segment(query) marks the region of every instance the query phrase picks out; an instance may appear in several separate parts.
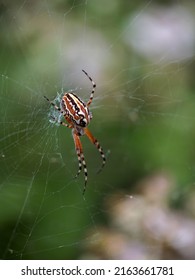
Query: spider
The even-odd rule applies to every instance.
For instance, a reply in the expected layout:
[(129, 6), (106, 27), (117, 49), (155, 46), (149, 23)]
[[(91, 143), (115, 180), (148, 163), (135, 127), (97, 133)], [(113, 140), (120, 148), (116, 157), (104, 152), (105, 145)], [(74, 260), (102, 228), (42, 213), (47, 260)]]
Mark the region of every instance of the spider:
[(95, 138), (87, 127), (92, 119), (92, 114), (89, 109), (89, 107), (93, 100), (96, 84), (88, 74), (85, 70), (82, 70), (84, 74), (88, 77), (92, 84), (92, 90), (89, 99), (87, 103), (83, 102), (75, 93), (69, 92), (65, 92), (60, 102), (60, 108), (47, 97), (45, 95), (44, 98), (57, 110), (63, 115), (67, 123), (62, 121), (58, 121), (59, 124), (72, 129), (72, 135), (74, 140), (75, 148), (77, 154), (79, 167), (77, 173), (75, 177), (79, 175), (83, 166), (85, 181), (83, 192), (85, 194), (88, 177), (87, 164), (86, 164), (82, 146), (80, 138), (81, 136), (86, 135), (89, 139), (96, 147), (101, 155), (102, 161), (102, 165), (99, 171), (101, 171), (104, 166), (106, 162), (105, 155), (101, 146), (97, 139)]

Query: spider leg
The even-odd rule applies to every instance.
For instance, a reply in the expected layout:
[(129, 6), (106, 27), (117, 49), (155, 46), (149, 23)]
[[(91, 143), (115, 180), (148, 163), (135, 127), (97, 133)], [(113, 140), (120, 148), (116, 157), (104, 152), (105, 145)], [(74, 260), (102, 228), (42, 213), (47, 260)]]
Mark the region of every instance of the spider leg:
[(86, 188), (88, 175), (87, 168), (83, 152), (82, 145), (80, 139), (80, 138), (73, 130), (73, 137), (75, 145), (75, 149), (77, 154), (79, 164), (79, 168), (77, 173), (76, 176), (77, 177), (80, 173), (82, 169), (82, 165), (83, 166), (85, 179), (85, 183), (83, 191), (83, 195), (84, 195)]
[(82, 163), (80, 151), (78, 149), (76, 150), (79, 164), (79, 166), (77, 174), (75, 176), (76, 179), (79, 175), (82, 169)]
[[(44, 96), (45, 99), (57, 110), (65, 117), (66, 117), (66, 113), (62, 110), (61, 109), (60, 107), (59, 107), (51, 101), (50, 100), (48, 97)], [(67, 124), (61, 121), (58, 121), (59, 124), (65, 126), (69, 128), (72, 128), (72, 125)], [(54, 118), (52, 119), (56, 120), (56, 117), (55, 119), (52, 115), (51, 118)]]
[(98, 170), (98, 174), (103, 168), (106, 162), (106, 158), (104, 153), (103, 150), (103, 149), (98, 141), (92, 134), (89, 130), (88, 128), (84, 128), (85, 133), (86, 135), (93, 144), (95, 145), (99, 152), (102, 158), (102, 165), (99, 171)]
[(93, 99), (94, 94), (96, 86), (96, 84), (88, 74), (85, 70), (82, 70), (89, 79), (91, 82), (93, 87), (91, 93), (89, 100), (87, 103), (87, 107), (89, 107)]
[[(61, 121), (57, 121), (58, 124), (59, 122), (59, 124), (69, 128), (72, 128), (72, 125), (66, 124), (65, 122)], [(56, 121), (56, 117), (55, 119), (52, 115), (51, 118), (55, 121)]]
[(44, 96), (45, 99), (57, 110), (63, 115), (64, 115), (64, 111), (62, 110), (61, 109), (61, 108), (56, 105), (56, 104), (51, 101), (50, 100), (48, 97)]

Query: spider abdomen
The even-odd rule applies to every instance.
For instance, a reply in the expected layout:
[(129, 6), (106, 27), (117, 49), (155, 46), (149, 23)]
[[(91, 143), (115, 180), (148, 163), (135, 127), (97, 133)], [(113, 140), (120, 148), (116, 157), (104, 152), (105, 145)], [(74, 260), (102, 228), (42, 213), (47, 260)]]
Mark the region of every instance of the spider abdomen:
[(91, 113), (90, 113), (88, 108), (86, 104), (79, 98), (73, 93), (65, 93), (62, 99), (61, 104), (62, 110), (66, 112), (65, 113), (67, 121), (72, 122), (77, 126), (84, 127), (86, 127), (89, 123), (92, 117)]

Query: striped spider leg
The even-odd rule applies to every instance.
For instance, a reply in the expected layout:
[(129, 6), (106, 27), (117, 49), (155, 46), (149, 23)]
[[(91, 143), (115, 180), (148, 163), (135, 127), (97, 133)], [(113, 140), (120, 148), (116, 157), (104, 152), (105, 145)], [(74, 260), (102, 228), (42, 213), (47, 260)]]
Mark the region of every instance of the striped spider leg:
[(84, 155), (82, 145), (80, 138), (81, 136), (86, 135), (89, 139), (95, 146), (98, 150), (101, 156), (102, 160), (102, 164), (100, 172), (104, 166), (106, 162), (106, 158), (102, 148), (100, 144), (97, 140), (92, 134), (87, 127), (92, 119), (92, 114), (89, 110), (89, 107), (93, 100), (94, 95), (96, 86), (96, 84), (88, 74), (86, 71), (82, 70), (91, 82), (92, 84), (92, 90), (89, 99), (87, 103), (83, 102), (77, 95), (71, 92), (64, 93), (60, 103), (60, 108), (54, 102), (50, 101), (50, 99), (45, 96), (44, 97), (53, 107), (63, 115), (67, 123), (60, 121), (58, 123), (62, 125), (72, 129), (72, 133), (78, 160), (79, 166), (78, 171), (76, 177), (79, 175), (83, 168), (84, 173), (85, 183), (83, 191), (83, 195), (85, 193), (88, 177), (88, 173)]

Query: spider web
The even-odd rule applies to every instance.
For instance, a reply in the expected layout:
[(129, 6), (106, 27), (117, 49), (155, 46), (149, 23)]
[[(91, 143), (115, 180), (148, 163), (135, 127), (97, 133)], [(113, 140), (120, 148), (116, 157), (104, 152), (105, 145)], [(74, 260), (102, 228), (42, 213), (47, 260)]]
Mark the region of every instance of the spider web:
[[(23, 1), (1, 4), (1, 84), (1, 174), (0, 197), (1, 258), (12, 259), (63, 259), (86, 258), (126, 258), (161, 257), (151, 244), (146, 242), (144, 250), (149, 247), (149, 253), (134, 254), (129, 252), (119, 255), (106, 244), (106, 254), (102, 248), (101, 240), (108, 240), (112, 243), (125, 244), (126, 238), (131, 245), (133, 232), (123, 228), (120, 224), (126, 216), (119, 206), (127, 201), (130, 206), (126, 211), (138, 211), (140, 199), (147, 196), (142, 189), (138, 195), (137, 186), (142, 184), (142, 178), (163, 178), (169, 191), (164, 193), (164, 200), (170, 199), (169, 192), (173, 184), (172, 203), (184, 208), (183, 213), (188, 216), (189, 222), (194, 232), (193, 216), (195, 212), (192, 206), (186, 210), (185, 198), (193, 197), (191, 189), (194, 182), (194, 125), (193, 94), (194, 84), (191, 72), (194, 64), (193, 54), (194, 40), (191, 30), (194, 26), (192, 10), (194, 2), (170, 4), (162, 6), (155, 1), (140, 1), (136, 4), (118, 0), (110, 1), (103, 5), (103, 1), (48, 1)], [(90, 130), (103, 146), (107, 159), (106, 168), (99, 174), (95, 174), (101, 165), (101, 159), (96, 149), (83, 136), (82, 141), (88, 168), (89, 180), (85, 196), (82, 196), (84, 178), (82, 173), (75, 179), (78, 163), (70, 130), (51, 121), (50, 114), (59, 119), (59, 114), (49, 107), (43, 96), (59, 101), (59, 96), (66, 91), (71, 91), (87, 102), (92, 86), (80, 69), (85, 69), (97, 84), (97, 89), (91, 107), (93, 115)], [(174, 11), (181, 13), (183, 20), (181, 25), (189, 36), (186, 40), (183, 48), (178, 40), (175, 45), (158, 44), (158, 40), (152, 42), (156, 49), (150, 49), (150, 44), (141, 44), (143, 29), (155, 25), (157, 18), (169, 11), (166, 21), (169, 27), (173, 23), (175, 33), (178, 26)], [(162, 29), (163, 42), (172, 42), (170, 38), (174, 33), (168, 34)], [(128, 222), (135, 229), (137, 224), (131, 218)], [(161, 193), (156, 182), (154, 192)], [(183, 258), (193, 257), (193, 254), (185, 256), (179, 251)], [(135, 252), (144, 252), (137, 245)], [(165, 211), (171, 211), (167, 202)], [(133, 246), (140, 242), (136, 239)], [(141, 245), (145, 242), (141, 236)], [(148, 219), (145, 224), (151, 225)]]

